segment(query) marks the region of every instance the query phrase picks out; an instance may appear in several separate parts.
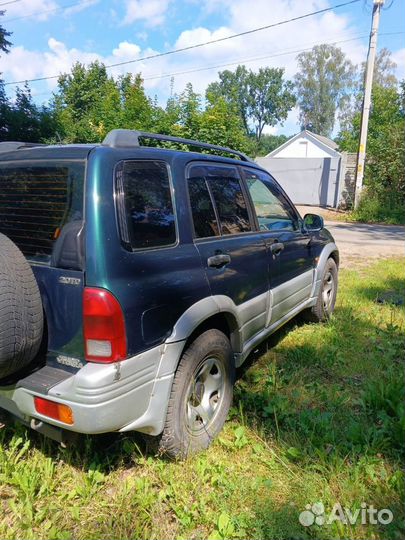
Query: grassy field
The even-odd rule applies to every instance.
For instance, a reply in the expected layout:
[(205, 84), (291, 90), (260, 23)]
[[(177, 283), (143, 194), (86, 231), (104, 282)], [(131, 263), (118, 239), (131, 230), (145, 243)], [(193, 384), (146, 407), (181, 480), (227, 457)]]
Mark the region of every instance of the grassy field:
[[(275, 336), (250, 361), (237, 383), (234, 405), (224, 431), (208, 451), (185, 462), (175, 463), (154, 455), (139, 436), (115, 435), (81, 438), (73, 448), (63, 449), (20, 426), (5, 427), (0, 432), (0, 538), (71, 539), (120, 539), (139, 538), (162, 539), (220, 538), (285, 539), (312, 538), (399, 539), (405, 537), (404, 518), (404, 338), (405, 320), (404, 305), (395, 305), (404, 294), (404, 260), (380, 261), (370, 268), (341, 272), (340, 291), (335, 316), (328, 324), (316, 325), (293, 321)], [(364, 503), (393, 511), (394, 519), (389, 525), (334, 523), (304, 527), (297, 518), (307, 505), (322, 502), (328, 514), (336, 502), (354, 512)]]

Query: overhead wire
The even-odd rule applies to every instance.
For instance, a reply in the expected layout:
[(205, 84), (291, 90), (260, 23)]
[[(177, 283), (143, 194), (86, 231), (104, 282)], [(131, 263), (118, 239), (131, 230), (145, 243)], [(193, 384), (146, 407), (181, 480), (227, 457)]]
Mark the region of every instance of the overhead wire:
[[(361, 0), (351, 0), (346, 2), (315, 11), (267, 25), (242, 32), (196, 44), (172, 50), (154, 54), (131, 60), (114, 63), (104, 66), (108, 69), (119, 66), (142, 62), (153, 59), (167, 56), (182, 52), (191, 50), (212, 44), (222, 42), (239, 37), (249, 35), (261, 31), (279, 26), (333, 10), (345, 6), (359, 2)], [(60, 74), (51, 76), (20, 80), (21, 81), (4, 82), (4, 86), (19, 84), (23, 83), (44, 81), (58, 78)]]
[[(312, 42), (311, 46), (300, 49), (289, 50), (276, 52), (269, 55), (239, 59), (234, 61), (214, 65), (192, 68), (188, 70), (153, 75), (141, 78), (145, 81), (160, 79), (178, 76), (202, 71), (206, 71), (240, 64), (244, 64), (261, 60), (304, 52), (312, 49), (313, 46), (324, 44), (328, 44), (333, 45), (354, 41), (368, 36), (368, 32), (363, 34), (360, 34), (347, 39), (339, 40), (335, 39), (330, 41)], [(391, 32), (381, 33), (380, 36), (405, 34), (405, 31), (399, 31), (395, 32)], [(53, 94), (53, 90), (34, 94), (34, 97)]]
[(22, 0), (9, 0), (11, 1), (4, 2), (0, 4), (0, 9), (3, 6), (16, 3), (20, 2)]
[[(27, 18), (36, 17), (46, 14), (56, 12), (56, 11), (68, 9), (76, 6), (81, 5), (85, 6), (87, 4), (91, 4), (94, 0), (81, 0), (81, 1), (62, 6), (59, 6), (45, 10), (34, 12), (27, 14), (10, 18), (7, 18), (2, 21), (3, 23), (7, 23)], [(7, 3), (13, 3), (12, 1)], [(16, 1), (21, 1), (19, 0), (13, 0)]]

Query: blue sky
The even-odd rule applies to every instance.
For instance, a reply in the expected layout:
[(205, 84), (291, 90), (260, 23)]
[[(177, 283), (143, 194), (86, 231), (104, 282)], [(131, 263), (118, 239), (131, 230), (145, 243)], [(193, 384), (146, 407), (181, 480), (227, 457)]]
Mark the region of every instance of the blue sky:
[[(277, 22), (340, 3), (345, 0), (204, 0), (33, 0), (0, 0), (0, 9), (7, 10), (2, 19), (3, 27), (13, 32), (11, 53), (0, 58), (0, 69), (6, 82), (51, 76), (68, 70), (74, 61), (86, 63), (96, 59), (109, 64), (141, 58), (147, 55), (208, 41)], [(287, 77), (292, 77), (296, 71), (296, 54), (319, 43), (337, 43), (355, 64), (365, 60), (371, 18), (372, 0), (362, 0), (354, 4), (299, 21), (219, 43), (161, 58), (149, 60), (111, 69), (113, 76), (127, 71), (143, 73), (147, 93), (164, 103), (170, 93), (170, 75), (174, 74), (174, 90), (179, 93), (190, 80), (197, 91), (203, 92), (209, 82), (215, 80), (220, 69), (232, 69), (240, 62), (253, 69), (263, 66), (284, 67)], [(397, 65), (397, 77), (405, 78), (405, 0), (387, 0), (382, 13), (378, 46), (390, 48)], [(55, 87), (56, 80), (30, 83), (36, 102), (47, 101)], [(297, 111), (293, 109), (284, 125), (273, 128), (268, 132), (292, 134), (298, 130)], [(11, 85), (6, 87), (11, 96), (15, 87)]]

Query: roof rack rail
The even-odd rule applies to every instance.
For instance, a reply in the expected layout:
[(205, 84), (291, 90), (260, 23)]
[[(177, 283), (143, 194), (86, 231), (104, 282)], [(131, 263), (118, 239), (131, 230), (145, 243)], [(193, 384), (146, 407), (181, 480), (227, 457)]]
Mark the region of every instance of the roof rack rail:
[(40, 146), (44, 146), (43, 144), (39, 143), (31, 143), (15, 141), (3, 141), (5, 142), (0, 142), (0, 153), (3, 153), (12, 151), (24, 148), (30, 148)]
[(115, 148), (120, 147), (126, 147), (141, 146), (139, 139), (149, 139), (163, 141), (173, 142), (193, 147), (197, 147), (224, 153), (232, 154), (238, 156), (243, 161), (251, 162), (252, 160), (243, 153), (229, 148), (210, 144), (194, 140), (166, 135), (126, 129), (114, 129), (108, 133), (101, 144)]

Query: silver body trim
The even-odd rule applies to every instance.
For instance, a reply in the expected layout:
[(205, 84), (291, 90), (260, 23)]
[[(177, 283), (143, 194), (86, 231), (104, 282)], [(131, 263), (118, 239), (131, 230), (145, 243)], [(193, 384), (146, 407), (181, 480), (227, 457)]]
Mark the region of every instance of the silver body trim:
[(229, 297), (222, 295), (210, 296), (194, 304), (178, 320), (171, 335), (164, 344), (150, 349), (124, 361), (113, 364), (100, 364), (88, 363), (75, 374), (52, 387), (46, 397), (52, 400), (69, 405), (72, 409), (75, 422), (72, 427), (41, 415), (34, 410), (34, 395), (43, 395), (23, 387), (0, 387), (0, 406), (27, 421), (35, 418), (62, 428), (82, 433), (94, 434), (111, 431), (123, 431), (138, 430), (157, 436), (163, 430), (173, 378), (188, 338), (197, 327), (208, 318), (221, 312), (231, 319), (233, 329), (231, 338), (236, 366), (240, 366), (255, 347), (286, 322), (304, 309), (313, 306), (316, 302), (326, 261), (337, 248), (334, 242), (326, 245), (319, 259), (317, 267), (238, 306)]

